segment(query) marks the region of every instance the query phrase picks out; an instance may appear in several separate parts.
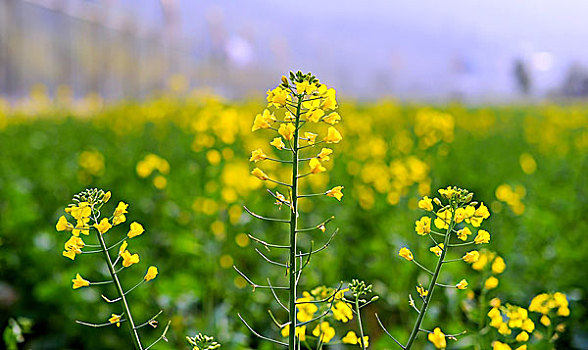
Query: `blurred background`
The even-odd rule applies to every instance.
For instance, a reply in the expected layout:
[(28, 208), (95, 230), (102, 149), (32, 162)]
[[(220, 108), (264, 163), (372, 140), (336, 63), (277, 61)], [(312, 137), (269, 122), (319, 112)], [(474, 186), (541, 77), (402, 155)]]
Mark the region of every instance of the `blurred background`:
[(321, 2), (272, 2), (253, 0), (246, 4), (230, 1), (148, 0), (139, 2), (131, 0), (3, 0), (0, 6), (0, 93), (15, 99), (26, 95), (34, 85), (42, 82), (53, 95), (60, 86), (70, 86), (75, 97), (97, 92), (106, 99), (143, 98), (163, 89), (169, 77), (180, 73), (191, 87), (207, 87), (227, 97), (240, 98), (271, 85), (273, 77), (294, 67), (304, 70), (320, 71), (325, 79), (340, 87), (340, 92), (352, 98), (373, 99), (388, 96), (405, 99), (489, 101), (508, 101), (522, 98), (575, 97), (588, 95), (588, 48), (582, 45), (588, 33), (581, 13), (588, 11), (588, 5), (580, 0), (569, 0), (562, 3), (543, 0), (513, 4), (504, 0), (485, 3), (451, 0), (440, 6), (433, 0), (406, 3), (377, 0), (361, 7), (355, 1)]
[[(392, 334), (404, 341), (415, 317), (407, 301), (418, 283), (426, 284), (427, 275), (398, 256), (399, 247), (409, 246), (422, 263), (430, 267), (435, 261), (427, 241), (414, 233), (418, 199), (453, 184), (471, 190), (493, 213), (484, 225), (493, 236), (484, 256), (505, 258), (506, 269), (499, 273), (488, 264), (477, 270), (461, 262), (443, 267), (443, 283), (453, 284), (466, 277), (470, 284), (468, 291), (437, 290), (424, 326), (429, 329), (439, 326), (447, 333), (468, 332), (451, 349), (489, 349), (497, 339), (518, 347), (520, 343), (488, 326), (489, 300), (494, 297), (526, 308), (537, 293), (564, 292), (572, 313), (566, 317), (551, 312), (551, 325), (541, 325), (538, 313), (528, 313), (537, 326), (528, 343), (530, 349), (588, 349), (587, 294), (588, 222), (588, 51), (585, 1), (481, 2), (451, 0), (443, 2), (335, 1), (318, 2), (147, 0), (0, 0), (0, 330), (7, 349), (105, 349), (133, 347), (124, 327), (95, 330), (76, 325), (73, 321), (104, 322), (120, 309), (101, 300), (100, 293), (112, 297), (115, 291), (108, 287), (71, 290), (76, 272), (93, 281), (103, 280), (107, 273), (99, 256), (82, 255), (73, 262), (60, 255), (68, 235), (55, 230), (55, 224), (75, 194), (91, 186), (113, 191), (104, 213), (109, 214), (120, 200), (129, 204), (128, 222), (141, 221), (147, 232), (131, 241), (131, 251), (141, 255), (141, 261), (122, 276), (126, 288), (132, 287), (150, 265), (157, 265), (161, 275), (129, 296), (136, 319), (143, 322), (161, 309), (160, 325), (170, 320), (169, 343), (158, 343), (157, 349), (188, 349), (184, 336), (203, 332), (216, 337), (226, 349), (274, 349), (253, 335), (236, 316), (239, 312), (263, 335), (284, 339), (267, 315), (270, 308), (280, 321), (286, 318), (269, 293), (252, 289), (232, 268), (233, 263), (259, 284), (269, 276), (275, 284), (286, 283), (283, 270), (267, 264), (253, 251), (257, 246), (246, 234), (285, 244), (287, 239), (278, 226), (256, 221), (242, 211), (243, 204), (268, 216), (286, 215), (265, 192), (266, 185), (248, 174), (255, 165), (285, 181), (288, 170), (270, 162), (248, 163), (251, 150), (261, 147), (269, 156), (283, 157), (267, 143), (276, 135), (270, 130), (250, 131), (254, 117), (266, 107), (265, 92), (280, 83), (280, 77), (292, 70), (311, 71), (325, 84), (336, 89), (343, 137), (323, 174), (305, 178), (302, 190), (315, 193), (337, 185), (345, 185), (343, 201), (320, 197), (301, 206), (303, 224), (312, 226), (335, 214), (327, 229), (341, 228), (328, 249), (315, 257), (301, 283), (300, 292), (361, 278), (372, 284), (380, 299), (366, 310), (364, 320), (373, 350), (394, 348), (372, 316), (377, 312)], [(357, 325), (330, 319), (338, 341)], [(302, 239), (302, 246), (326, 242), (327, 235), (317, 232)], [(108, 231), (107, 240), (113, 244), (126, 234), (128, 225)], [(141, 331), (146, 343), (157, 338), (161, 328)], [(497, 288), (484, 287), (490, 275), (500, 279)], [(415, 348), (434, 349), (422, 335)], [(280, 261), (279, 251), (266, 254)], [(466, 251), (456, 250), (455, 259)]]

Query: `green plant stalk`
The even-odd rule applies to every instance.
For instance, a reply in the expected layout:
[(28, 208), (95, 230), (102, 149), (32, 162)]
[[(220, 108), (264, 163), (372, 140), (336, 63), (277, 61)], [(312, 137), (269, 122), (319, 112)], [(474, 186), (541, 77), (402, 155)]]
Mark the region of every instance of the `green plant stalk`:
[(295, 128), (293, 136), (293, 141), (291, 145), (292, 153), (292, 183), (290, 229), (290, 240), (289, 275), (289, 316), (290, 320), (289, 345), (289, 349), (293, 350), (297, 348), (295, 346), (296, 322), (296, 293), (297, 289), (296, 280), (296, 261), (297, 239), (297, 219), (298, 173), (298, 165), (299, 160), (298, 153), (298, 143), (300, 120), (300, 114), (303, 95), (299, 95), (298, 98), (295, 120)]
[(410, 335), (406, 345), (403, 349), (407, 350), (411, 349), (413, 343), (418, 335), (419, 331), (421, 325), (427, 310), (427, 308), (432, 297), (433, 293), (442, 265), (443, 265), (450, 238), (450, 234), (453, 229), (455, 225), (455, 207), (452, 203), (453, 214), (448, 228), (444, 240), (444, 248), (442, 251), (433, 275), (430, 282), (428, 290), (428, 295), (426, 296)]
[(357, 315), (359, 328), (360, 332), (360, 339), (361, 339), (360, 343), (363, 350), (367, 350), (366, 349), (364, 341), (364, 332), (362, 324), (361, 315), (359, 305), (359, 294), (356, 298), (355, 303), (355, 307)]
[(118, 293), (124, 308), (125, 314), (128, 321), (129, 326), (129, 330), (136, 350), (143, 350), (143, 348), (139, 336), (135, 327), (134, 321), (122, 287), (115, 269), (110, 258), (107, 248), (101, 233), (96, 229), (97, 236), (99, 241), (106, 260), (109, 271), (114, 282)]

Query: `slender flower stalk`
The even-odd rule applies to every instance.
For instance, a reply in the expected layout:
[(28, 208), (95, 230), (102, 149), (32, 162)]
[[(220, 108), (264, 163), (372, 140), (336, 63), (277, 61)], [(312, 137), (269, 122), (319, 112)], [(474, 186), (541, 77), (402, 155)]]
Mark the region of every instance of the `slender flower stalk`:
[[(450, 248), (459, 247), (464, 245), (489, 243), (490, 234), (481, 228), (471, 242), (469, 236), (473, 234), (468, 225), (475, 229), (480, 227), (483, 220), (488, 218), (490, 214), (486, 206), (482, 203), (476, 208), (477, 202), (472, 202), (473, 194), (466, 190), (455, 187), (448, 187), (438, 191), (448, 204), (443, 204), (440, 199), (425, 197), (418, 202), (419, 208), (432, 213), (435, 217), (424, 216), (415, 222), (415, 230), (418, 235), (429, 237), (434, 244), (429, 250), (438, 256), (436, 267), (432, 270), (417, 262), (412, 252), (406, 247), (400, 248), (398, 255), (408, 261), (412, 261), (421, 269), (431, 275), (426, 291), (420, 284), (416, 288), (423, 301), (421, 306), (417, 307), (414, 300), (409, 295), (411, 307), (417, 312), (417, 316), (405, 346), (393, 337), (384, 327), (378, 317), (378, 322), (388, 336), (392, 338), (400, 348), (407, 350), (412, 348), (420, 332), (428, 333), (428, 339), (436, 348), (441, 349), (446, 347), (447, 339), (455, 340), (455, 335), (445, 335), (438, 326), (432, 331), (425, 330), (421, 327), (433, 296), (435, 287), (455, 288), (460, 290), (467, 289), (468, 283), (464, 278), (456, 284), (450, 284), (440, 283), (441, 269), (445, 263), (461, 261), (468, 263), (473, 263), (478, 260), (480, 253), (474, 250), (461, 255), (461, 258), (454, 258), (446, 259)], [(434, 239), (432, 234), (443, 238), (441, 243)], [(452, 243), (452, 238), (461, 240), (467, 243)], [(431, 229), (431, 223), (445, 233), (437, 231)], [(440, 208), (435, 213), (433, 203)]]
[[(142, 280), (133, 287), (125, 291), (121, 283), (118, 272), (140, 262), (139, 254), (129, 253), (127, 240), (139, 236), (145, 231), (142, 225), (136, 222), (131, 223), (129, 230), (125, 238), (108, 247), (104, 236), (108, 234), (112, 228), (125, 222), (128, 204), (120, 201), (110, 218), (101, 218), (100, 208), (111, 198), (111, 193), (96, 189), (88, 189), (74, 196), (73, 203), (64, 211), (76, 221), (75, 225), (69, 222), (68, 218), (64, 215), (60, 217), (56, 225), (57, 231), (71, 232), (72, 236), (65, 244), (65, 248), (62, 255), (74, 261), (76, 256), (82, 254), (102, 253), (110, 275), (110, 280), (97, 282), (87, 281), (78, 274), (73, 281), (73, 289), (96, 286), (110, 283), (114, 284), (118, 297), (111, 300), (102, 294), (102, 299), (108, 303), (121, 303), (122, 311), (121, 315), (115, 314), (105, 323), (93, 323), (82, 321), (75, 321), (79, 324), (94, 328), (98, 328), (115, 325), (119, 327), (122, 322), (127, 322), (133, 345), (136, 350), (146, 350), (152, 347), (162, 339), (167, 341), (166, 334), (169, 328), (169, 321), (160, 337), (148, 346), (144, 348), (137, 330), (148, 324), (155, 328), (157, 324), (156, 318), (163, 312), (161, 311), (154, 316), (148, 321), (136, 327), (127, 295), (140, 285), (156, 278), (158, 271), (155, 266), (149, 267)], [(90, 231), (95, 231), (97, 244), (88, 245), (100, 249), (83, 252), (85, 245), (81, 235), (89, 236)], [(119, 246), (117, 256), (114, 262), (110, 251)], [(117, 269), (116, 265), (122, 258), (122, 267)]]
[[(302, 179), (327, 171), (322, 163), (329, 160), (332, 149), (324, 148), (319, 152), (314, 150), (324, 143), (338, 143), (342, 138), (341, 134), (332, 126), (340, 121), (341, 117), (334, 111), (337, 107), (334, 89), (329, 89), (311, 74), (298, 73), (290, 73), (290, 78), (282, 77), (282, 83), (267, 93), (268, 107), (254, 118), (252, 130), (268, 129), (279, 134), (269, 144), (281, 152), (291, 152), (289, 161), (266, 155), (261, 147), (252, 151), (250, 161), (257, 163), (261, 161), (270, 161), (280, 163), (289, 167), (291, 171), (291, 182), (287, 183), (276, 179), (259, 168), (252, 169), (251, 174), (262, 181), (269, 181), (284, 187), (288, 191), (285, 196), (279, 192), (268, 191), (280, 207), (285, 206), (289, 209), (289, 219), (260, 215), (245, 207), (246, 211), (252, 216), (261, 220), (287, 224), (289, 228), (288, 245), (271, 243), (250, 235), (251, 239), (269, 249), (283, 249), (288, 251), (287, 264), (272, 260), (258, 250), (255, 251), (267, 262), (275, 266), (286, 268), (287, 286), (274, 286), (269, 279), (267, 285), (259, 285), (234, 266), (235, 270), (254, 288), (270, 289), (278, 304), (288, 312), (288, 321), (282, 324), (272, 315), (273, 322), (280, 328), (282, 335), (288, 337), (287, 343), (264, 336), (255, 331), (239, 316), (251, 332), (262, 339), (286, 346), (290, 349), (299, 349), (301, 344), (306, 338), (306, 324), (319, 320), (329, 313), (329, 309), (318, 317), (310, 317), (307, 310), (298, 302), (307, 298), (298, 298), (298, 285), (303, 271), (308, 265), (313, 255), (325, 249), (337, 231), (337, 229), (321, 247), (314, 249), (312, 242), (309, 252), (298, 251), (298, 233), (314, 231), (325, 232), (327, 223), (331, 221), (333, 217), (312, 226), (299, 228), (299, 200), (322, 196), (333, 197), (340, 201), (343, 196), (341, 185), (321, 193), (300, 193), (300, 183)], [(318, 337), (319, 348), (331, 338), (329, 325), (322, 322), (319, 328), (313, 330), (313, 337)], [(317, 140), (318, 132), (303, 131), (303, 128), (316, 123), (324, 123), (330, 125), (322, 140)], [(284, 303), (278, 297), (277, 290), (288, 290), (288, 302)], [(284, 120), (278, 120), (274, 115), (273, 110), (286, 109)]]

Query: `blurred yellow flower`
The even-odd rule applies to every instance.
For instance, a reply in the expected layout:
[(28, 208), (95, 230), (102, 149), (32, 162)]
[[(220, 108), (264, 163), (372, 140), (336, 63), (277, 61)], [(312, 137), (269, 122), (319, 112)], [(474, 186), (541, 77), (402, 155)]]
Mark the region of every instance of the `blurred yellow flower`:
[(310, 171), (312, 174), (316, 174), (321, 172), (325, 172), (326, 170), (326, 168), (322, 166), (322, 165), (318, 159), (317, 158), (313, 158), (309, 160)]
[(329, 124), (334, 125), (338, 123), (341, 119), (340, 115), (336, 112), (333, 112), (323, 118), (323, 121)]
[(269, 178), (261, 169), (257, 168), (256, 168), (250, 173), (255, 176), (261, 180), (265, 181), (266, 180)]
[(457, 285), (456, 283), (456, 288), (462, 290), (466, 289), (468, 285), (468, 282), (464, 279), (462, 279)]
[(428, 340), (438, 349), (445, 349), (447, 345), (446, 342), (445, 334), (443, 333), (439, 327), (436, 327), (433, 332), (428, 334)]
[(287, 140), (291, 140), (293, 139), (294, 131), (296, 130), (295, 126), (291, 123), (282, 123), (278, 129), (278, 133), (285, 139)]
[(497, 287), (499, 283), (499, 281), (496, 277), (492, 276), (487, 279), (486, 280), (484, 284), (484, 288), (488, 290), (493, 289)]
[(316, 326), (312, 332), (313, 335), (318, 338), (324, 343), (329, 343), (331, 340), (335, 335), (335, 328), (331, 327), (329, 323), (325, 321), (323, 321), (318, 325)]
[(341, 141), (342, 139), (342, 137), (338, 130), (331, 126), (332, 127), (329, 127), (327, 131), (327, 135), (323, 140), (328, 143), (337, 143)]
[(120, 327), (120, 323), (121, 317), (120, 315), (112, 314), (108, 321), (112, 324), (116, 324), (117, 327)]
[(466, 262), (469, 263), (474, 263), (478, 261), (480, 256), (479, 252), (475, 250), (468, 252), (461, 258)]
[(258, 162), (258, 161), (267, 159), (267, 155), (263, 152), (261, 148), (259, 148), (253, 151), (252, 150), (252, 154), (249, 160), (249, 161)]
[(147, 272), (144, 277), (145, 282), (146, 281), (150, 281), (154, 279), (155, 279), (158, 274), (158, 270), (157, 267), (153, 266), (150, 266), (147, 271)]
[(338, 199), (340, 202), (343, 196), (342, 189), (345, 187), (341, 186), (336, 186), (326, 192), (326, 194), (328, 197), (332, 197)]

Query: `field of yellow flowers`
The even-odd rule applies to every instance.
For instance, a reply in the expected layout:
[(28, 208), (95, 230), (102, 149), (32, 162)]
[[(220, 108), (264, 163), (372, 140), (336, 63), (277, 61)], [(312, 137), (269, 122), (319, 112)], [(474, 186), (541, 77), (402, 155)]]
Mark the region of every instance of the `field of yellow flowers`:
[[(110, 306), (90, 301), (101, 300), (99, 291), (85, 288), (72, 293), (70, 279), (96, 271), (93, 263), (75, 264), (60, 254), (67, 235), (55, 231), (55, 224), (72, 195), (93, 186), (112, 191), (116, 199), (129, 204), (128, 222), (139, 220), (147, 232), (134, 245), (145, 265), (156, 261), (159, 272), (157, 282), (135, 291), (130, 298), (148, 301), (134, 311), (138, 319), (147, 319), (162, 308), (171, 323), (167, 344), (161, 343), (156, 348), (186, 348), (184, 337), (203, 331), (222, 341), (223, 349), (270, 349), (274, 347), (253, 336), (236, 315), (244, 312), (262, 333), (282, 337), (266, 312), (273, 300), (271, 294), (254, 291), (233, 268), (233, 264), (262, 280), (277, 273), (255, 255), (249, 234), (273, 234), (273, 226), (256, 221), (244, 212), (243, 204), (268, 212), (279, 210), (263, 192), (274, 187), (251, 176), (250, 152), (260, 147), (272, 158), (267, 134), (250, 132), (255, 115), (264, 109), (264, 100), (229, 102), (201, 91), (184, 96), (164, 96), (141, 103), (126, 102), (104, 107), (97, 96), (73, 103), (36, 96), (21, 105), (0, 104), (0, 325), (6, 336), (19, 327), (30, 349), (130, 348), (130, 340), (113, 328), (97, 331), (73, 323), (91, 316), (107, 321), (111, 314)], [(485, 224), (493, 239), (480, 254), (477, 264), (450, 264), (444, 272), (448, 279), (470, 281), (467, 291), (445, 290), (436, 294), (437, 302), (428, 312), (449, 333), (467, 331), (452, 348), (474, 348), (482, 336), (488, 344), (507, 335), (492, 328), (492, 322), (501, 315), (496, 300), (537, 311), (536, 326), (543, 329), (557, 349), (588, 348), (587, 298), (588, 270), (583, 265), (588, 259), (588, 107), (584, 105), (486, 106), (472, 107), (456, 104), (434, 106), (389, 101), (356, 103), (341, 101), (338, 113), (344, 121), (337, 126), (345, 140), (336, 146), (337, 156), (322, 164), (329, 170), (302, 183), (307, 193), (343, 185), (344, 198), (336, 206), (325, 196), (314, 201), (301, 201), (299, 209), (311, 221), (320, 222), (333, 214), (340, 231), (327, 250), (313, 258), (314, 266), (301, 281), (300, 292), (323, 286), (334, 288), (357, 277), (370, 283), (380, 299), (363, 310), (371, 346), (379, 350), (393, 347), (373, 316), (376, 312), (392, 334), (406, 334), (413, 314), (408, 294), (418, 295), (413, 282), (421, 279), (422, 270), (398, 256), (400, 247), (429, 248), (414, 232), (419, 199), (451, 184), (471, 190), (492, 214)], [(542, 307), (530, 305), (534, 296), (556, 292), (565, 293), (571, 312), (549, 322), (540, 319)], [(266, 163), (263, 169), (281, 179), (289, 179), (278, 164)], [(328, 233), (315, 232), (312, 240), (324, 241)], [(417, 348), (433, 348), (423, 336)], [(422, 256), (422, 264), (432, 264), (435, 256)], [(338, 340), (347, 332), (336, 329)]]

